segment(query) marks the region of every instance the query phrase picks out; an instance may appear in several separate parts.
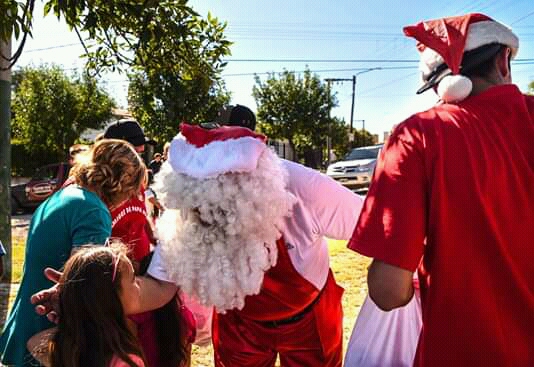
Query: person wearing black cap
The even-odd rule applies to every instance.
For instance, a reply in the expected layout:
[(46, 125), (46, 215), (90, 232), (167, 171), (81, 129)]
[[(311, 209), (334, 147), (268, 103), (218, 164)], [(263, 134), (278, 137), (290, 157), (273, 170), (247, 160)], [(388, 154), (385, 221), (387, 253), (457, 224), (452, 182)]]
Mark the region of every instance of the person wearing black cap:
[(118, 139), (127, 141), (135, 147), (136, 151), (140, 153), (144, 152), (145, 148), (145, 144), (156, 145), (155, 141), (146, 137), (143, 130), (137, 121), (130, 119), (123, 119), (117, 121), (106, 128), (103, 138), (112, 139)]
[(518, 52), (519, 38), (506, 26), (482, 14), (467, 15), (427, 21), (404, 28), (405, 35), (416, 39), (421, 58), (424, 86), (421, 90), (434, 89), (442, 100), (432, 108), (413, 115), (397, 126), (380, 154), (362, 213), (349, 245), (351, 249), (374, 259), (368, 271), (369, 296), (382, 309), (387, 311), (408, 304), (414, 292), (412, 273), (418, 270), (422, 304), (423, 324), (413, 366), (534, 366), (534, 253), (532, 243), (534, 229), (534, 97), (525, 95), (512, 82), (510, 62)]
[(215, 121), (221, 125), (234, 126), (238, 126), (245, 127), (249, 129), (254, 131), (256, 127), (256, 119), (255, 114), (247, 107), (242, 105), (236, 104), (238, 105), (231, 105), (222, 107), (219, 111)]

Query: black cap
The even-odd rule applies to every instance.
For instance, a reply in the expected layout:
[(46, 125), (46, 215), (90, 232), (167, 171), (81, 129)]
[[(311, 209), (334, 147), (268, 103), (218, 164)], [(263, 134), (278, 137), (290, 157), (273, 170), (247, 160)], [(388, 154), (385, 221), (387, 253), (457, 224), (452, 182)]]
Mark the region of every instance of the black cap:
[(116, 122), (112, 124), (108, 127), (104, 133), (104, 138), (111, 139), (117, 139), (124, 140), (136, 147), (141, 146), (147, 144), (156, 145), (155, 141), (147, 138), (144, 134), (143, 130), (137, 121), (130, 119), (124, 119)]
[(248, 107), (241, 105), (234, 105), (236, 106), (229, 105), (231, 106), (226, 106), (219, 110), (218, 116), (216, 121), (222, 125), (234, 126), (238, 126), (245, 127), (251, 130), (255, 130), (256, 124), (256, 119), (255, 115)]

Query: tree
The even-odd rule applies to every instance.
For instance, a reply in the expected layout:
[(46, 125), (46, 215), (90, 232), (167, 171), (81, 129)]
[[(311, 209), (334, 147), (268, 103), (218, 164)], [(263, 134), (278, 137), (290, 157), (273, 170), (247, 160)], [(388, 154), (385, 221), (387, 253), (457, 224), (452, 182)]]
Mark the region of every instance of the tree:
[[(35, 68), (26, 67), (16, 71), (12, 107), (13, 116), (11, 128), (13, 139), (24, 146), (24, 150), (32, 157), (39, 157), (48, 161), (63, 160), (68, 149), (87, 128), (100, 128), (111, 116), (111, 110), (115, 102), (97, 85), (96, 80), (85, 75), (70, 78), (57, 66), (43, 65)], [(41, 161), (35, 164), (49, 163)]]
[(159, 77), (150, 78), (141, 73), (130, 76), (130, 82), (128, 94), (129, 107), (134, 117), (141, 123), (148, 134), (154, 137), (161, 143), (171, 140), (178, 133), (178, 127), (181, 122), (196, 123), (212, 121), (221, 107), (229, 102), (230, 96), (222, 82), (210, 80), (209, 75), (205, 74), (191, 80), (184, 80), (174, 75), (159, 75)]
[(300, 161), (310, 151), (321, 151), (326, 144), (326, 138), (329, 133), (329, 124), (331, 129), (341, 123), (337, 120), (329, 117), (329, 109), (337, 106), (337, 100), (335, 96), (330, 94), (326, 85), (322, 83), (318, 76), (313, 74), (307, 69), (301, 77), (292, 72), (286, 71), (279, 74), (278, 78), (273, 74), (264, 82), (256, 75), (256, 84), (253, 88), (253, 95), (258, 106), (257, 113), (260, 130), (273, 139), (286, 139)]
[(528, 94), (534, 95), (534, 81), (533, 81), (529, 83), (528, 88)]
[[(206, 26), (203, 19), (187, 4), (188, 0), (172, 0), (168, 1), (152, 0), (47, 0), (44, 6), (45, 16), (52, 13), (59, 19), (63, 18), (71, 29), (76, 32), (85, 49), (89, 69), (98, 71), (103, 68), (124, 70), (133, 66), (164, 65), (170, 70), (180, 70), (181, 65), (191, 63), (196, 64), (198, 54), (194, 45), (205, 42), (205, 35), (200, 35), (198, 29)], [(33, 30), (33, 13), (35, 0), (27, 0), (23, 2), (15, 0), (3, 0), (0, 4), (0, 39), (7, 41), (14, 35), (16, 39), (21, 39), (19, 45), (10, 60), (12, 66), (21, 54), (27, 37)], [(221, 38), (220, 42), (227, 46), (231, 43)], [(208, 14), (208, 24), (213, 19)], [(87, 35), (87, 39), (82, 38)]]
[(140, 71), (130, 74), (129, 97), (129, 104), (133, 114), (143, 126), (148, 133), (162, 141), (170, 140), (177, 132), (179, 123), (183, 121), (194, 123), (212, 120), (222, 105), (228, 103), (230, 96), (220, 78), (220, 73), (226, 64), (222, 62), (221, 57), (229, 54), (229, 42), (224, 39), (223, 33), (226, 25), (220, 23), (217, 19), (208, 14), (207, 20), (200, 19), (195, 23), (190, 25), (190, 32), (195, 35), (188, 42), (190, 55), (188, 63), (172, 62), (172, 68), (162, 64), (148, 63), (139, 67)]

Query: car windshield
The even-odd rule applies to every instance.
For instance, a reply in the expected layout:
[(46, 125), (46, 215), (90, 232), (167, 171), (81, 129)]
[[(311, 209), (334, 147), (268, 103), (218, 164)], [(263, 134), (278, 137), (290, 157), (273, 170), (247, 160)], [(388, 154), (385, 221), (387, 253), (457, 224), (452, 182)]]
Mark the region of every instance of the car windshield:
[(377, 147), (361, 149), (363, 148), (357, 148), (353, 149), (350, 153), (345, 156), (343, 160), (347, 161), (350, 160), (374, 159), (376, 159), (378, 155), (378, 153), (381, 147), (377, 145)]

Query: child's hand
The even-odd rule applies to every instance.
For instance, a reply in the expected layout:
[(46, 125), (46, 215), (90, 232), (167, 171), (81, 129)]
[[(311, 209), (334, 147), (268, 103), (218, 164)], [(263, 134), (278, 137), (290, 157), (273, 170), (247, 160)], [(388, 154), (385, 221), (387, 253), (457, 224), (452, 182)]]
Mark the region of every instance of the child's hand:
[[(59, 319), (58, 310), (59, 295), (60, 289), (59, 284), (56, 284), (52, 287), (41, 291), (31, 296), (31, 303), (35, 305), (35, 312), (42, 316), (46, 315), (51, 322), (58, 323)], [(46, 268), (44, 272), (46, 278), (53, 282), (58, 283), (62, 273), (50, 268)]]

